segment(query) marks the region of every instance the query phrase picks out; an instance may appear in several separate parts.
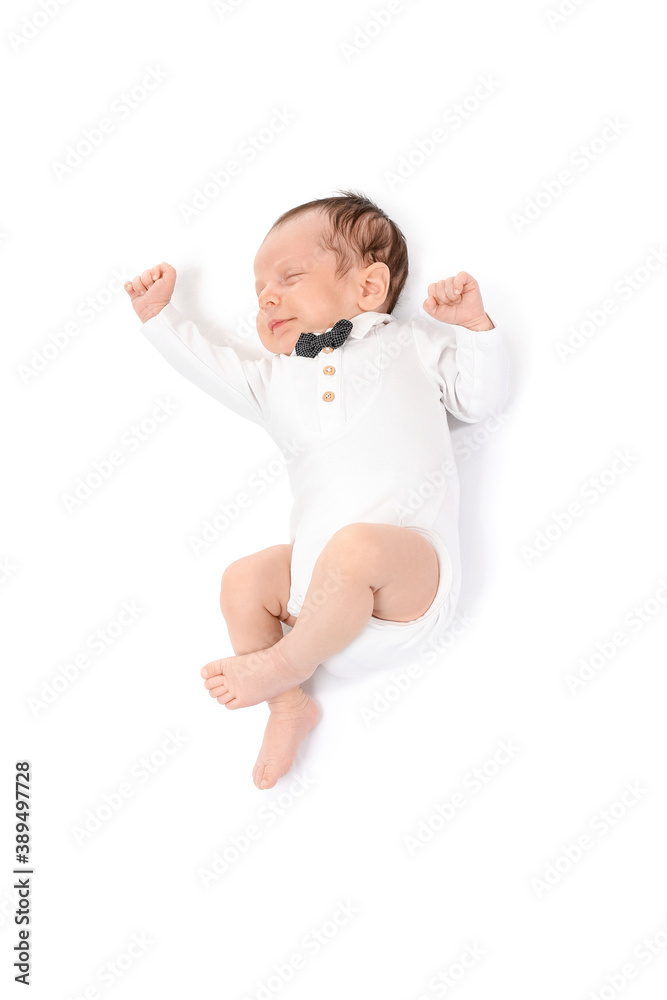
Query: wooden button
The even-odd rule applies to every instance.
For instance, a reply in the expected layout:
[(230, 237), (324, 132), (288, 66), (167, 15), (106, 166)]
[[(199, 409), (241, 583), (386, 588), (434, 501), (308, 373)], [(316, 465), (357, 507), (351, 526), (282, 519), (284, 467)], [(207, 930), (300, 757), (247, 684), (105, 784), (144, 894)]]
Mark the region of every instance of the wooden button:
[(322, 399), (325, 401), (331, 401), (335, 398), (335, 394), (331, 391), (327, 391), (322, 395)]
[(322, 348), (322, 350), (323, 353), (330, 353), (332, 352), (334, 348), (330, 347), (326, 347)]
[(327, 375), (331, 375), (335, 373), (335, 367), (328, 365), (323, 368), (323, 373)]

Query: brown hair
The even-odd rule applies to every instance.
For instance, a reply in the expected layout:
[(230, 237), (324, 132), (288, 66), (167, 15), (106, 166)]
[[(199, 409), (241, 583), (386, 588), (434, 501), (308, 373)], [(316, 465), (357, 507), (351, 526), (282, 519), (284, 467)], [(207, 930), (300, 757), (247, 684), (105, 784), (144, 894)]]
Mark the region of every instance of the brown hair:
[(406, 240), (400, 228), (373, 202), (361, 193), (350, 191), (341, 191), (341, 196), (325, 198), (308, 202), (286, 211), (274, 223), (270, 231), (310, 211), (318, 211), (324, 215), (329, 224), (329, 231), (325, 231), (317, 241), (320, 248), (335, 253), (337, 264), (335, 274), (337, 278), (346, 274), (354, 264), (353, 254), (362, 267), (377, 261), (387, 264), (390, 274), (389, 294), (377, 311), (392, 313), (407, 279), (409, 266)]

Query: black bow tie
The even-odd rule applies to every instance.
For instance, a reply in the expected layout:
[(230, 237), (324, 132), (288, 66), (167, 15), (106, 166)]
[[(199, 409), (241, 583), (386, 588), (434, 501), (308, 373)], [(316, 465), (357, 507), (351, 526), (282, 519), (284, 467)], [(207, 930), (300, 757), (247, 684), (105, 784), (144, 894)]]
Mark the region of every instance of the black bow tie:
[(308, 333), (301, 333), (295, 345), (295, 352), (297, 356), (313, 358), (325, 347), (338, 348), (344, 343), (353, 327), (352, 321), (345, 319), (341, 319), (329, 330), (322, 334)]

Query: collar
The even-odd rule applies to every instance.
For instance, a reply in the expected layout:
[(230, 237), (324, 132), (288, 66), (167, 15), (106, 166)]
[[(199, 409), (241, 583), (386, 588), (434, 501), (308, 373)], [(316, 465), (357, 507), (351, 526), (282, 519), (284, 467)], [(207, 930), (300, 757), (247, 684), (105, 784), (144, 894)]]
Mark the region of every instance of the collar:
[[(347, 338), (361, 339), (372, 329), (377, 325), (383, 325), (394, 320), (393, 314), (386, 314), (374, 311), (365, 311), (350, 319), (352, 323), (352, 329)], [(295, 356), (295, 347), (289, 356)], [(326, 329), (331, 330), (333, 325)]]
[(361, 313), (351, 319), (353, 327), (348, 336), (357, 339), (361, 339), (375, 326), (379, 324), (385, 324), (389, 322), (394, 318), (391, 314), (387, 314), (371, 311)]

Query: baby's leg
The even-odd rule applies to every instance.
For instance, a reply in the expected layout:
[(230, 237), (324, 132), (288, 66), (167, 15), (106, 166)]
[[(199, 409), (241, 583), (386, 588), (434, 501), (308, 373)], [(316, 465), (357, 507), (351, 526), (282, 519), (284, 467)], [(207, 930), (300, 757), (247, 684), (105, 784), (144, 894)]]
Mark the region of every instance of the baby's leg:
[(291, 631), (272, 646), (246, 655), (223, 658), (206, 664), (201, 672), (207, 688), (219, 690), (218, 699), (230, 709), (253, 705), (290, 690), (311, 676), (318, 665), (348, 645), (363, 629), (371, 617), (408, 622), (426, 613), (436, 596), (439, 578), (439, 564), (435, 548), (424, 535), (404, 526), (360, 522), (347, 525), (335, 532), (318, 557), (300, 612)]
[[(291, 544), (272, 546), (233, 562), (224, 572), (221, 585), (220, 604), (234, 652), (239, 655), (271, 647), (283, 637), (280, 620), (294, 624), (295, 618), (287, 614), (286, 604), (289, 596), (290, 580)], [(305, 693), (299, 685), (268, 700), (270, 714), (263, 741), (253, 773), (254, 784), (261, 789), (273, 787), (279, 778), (290, 770), (299, 745), (318, 720), (319, 714), (317, 706)], [(218, 689), (212, 688), (209, 693), (215, 697)]]

